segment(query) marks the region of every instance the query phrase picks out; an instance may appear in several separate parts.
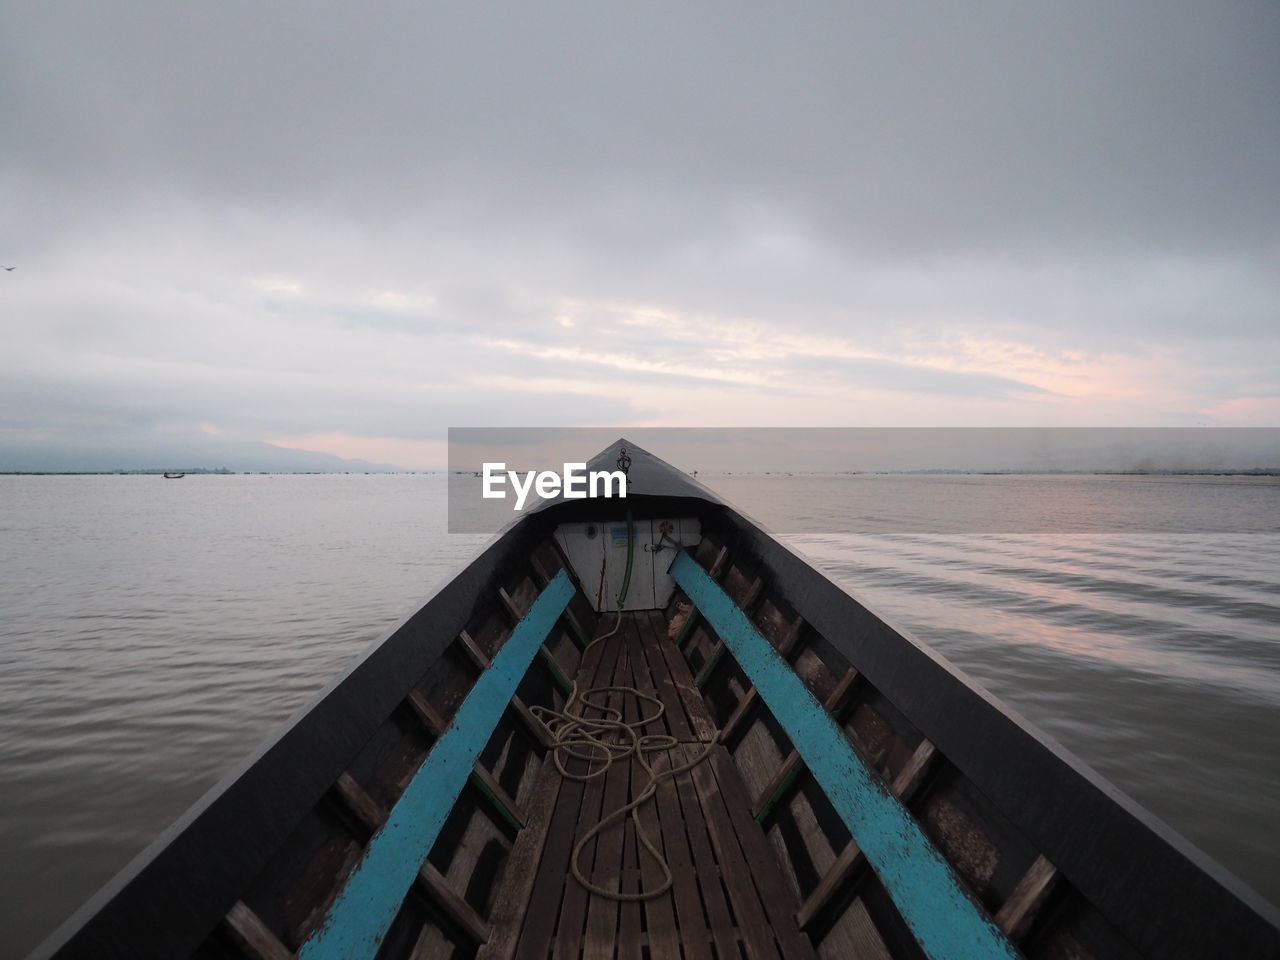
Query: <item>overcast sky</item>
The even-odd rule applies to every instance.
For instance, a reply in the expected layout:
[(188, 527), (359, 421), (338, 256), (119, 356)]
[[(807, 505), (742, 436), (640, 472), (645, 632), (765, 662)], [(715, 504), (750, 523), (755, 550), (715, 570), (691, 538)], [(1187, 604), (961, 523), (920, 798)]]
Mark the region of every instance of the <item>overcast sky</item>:
[(194, 435), (270, 442), (417, 467), (442, 464), (445, 426), (929, 425), (1280, 425), (1280, 6), (1270, 0), (1145, 3), (695, 2), (112, 3), (0, 0), (0, 264), (0, 398), (0, 469), (6, 450), (143, 444)]

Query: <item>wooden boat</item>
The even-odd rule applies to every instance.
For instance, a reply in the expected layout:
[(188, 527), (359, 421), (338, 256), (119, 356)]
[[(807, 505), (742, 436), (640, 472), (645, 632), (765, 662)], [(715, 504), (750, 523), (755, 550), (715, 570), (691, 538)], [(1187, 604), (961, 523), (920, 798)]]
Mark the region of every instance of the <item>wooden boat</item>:
[(622, 440), (593, 460), (590, 469), (613, 469), (626, 445), (632, 460), (627, 498), (554, 501), (522, 516), (410, 618), (383, 638), (37, 950), (38, 957), (289, 958), (583, 957), (1068, 958), (1280, 957), (1277, 912), (1213, 862), (911, 639), (896, 630), (708, 489)]
[(173, 472), (167, 471), (162, 474), (165, 479), (178, 479), (186, 477), (184, 472)]

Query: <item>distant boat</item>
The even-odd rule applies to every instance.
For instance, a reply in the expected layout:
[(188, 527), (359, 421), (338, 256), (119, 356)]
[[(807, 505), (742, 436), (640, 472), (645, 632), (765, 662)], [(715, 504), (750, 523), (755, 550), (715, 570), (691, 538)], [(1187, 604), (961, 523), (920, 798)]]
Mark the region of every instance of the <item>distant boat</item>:
[(185, 476), (185, 472), (170, 472), (166, 471), (163, 475), (165, 479), (180, 479)]
[(31, 959), (188, 958), (275, 960), (603, 957), (864, 957), (892, 960), (1063, 958), (1110, 960), (1280, 957), (1278, 911), (918, 642), (901, 633), (715, 493), (646, 452), (620, 440), (587, 464), (590, 470), (630, 467), (626, 499), (550, 500), (505, 528), (472, 562), (213, 790), (37, 950)]

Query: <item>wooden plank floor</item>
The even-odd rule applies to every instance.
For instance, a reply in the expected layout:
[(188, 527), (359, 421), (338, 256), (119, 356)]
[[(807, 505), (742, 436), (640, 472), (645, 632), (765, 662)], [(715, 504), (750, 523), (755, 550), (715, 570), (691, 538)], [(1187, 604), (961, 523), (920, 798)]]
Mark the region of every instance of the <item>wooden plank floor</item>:
[[(622, 902), (589, 893), (571, 876), (569, 858), (579, 838), (605, 815), (626, 803), (644, 784), (644, 773), (636, 760), (614, 764), (605, 776), (586, 783), (560, 777), (553, 763), (545, 763), (534, 795), (554, 798), (554, 808), (523, 833), (516, 846), (541, 851), (525, 910), (504, 910), (505, 929), (494, 930), (492, 955), (572, 960), (614, 957), (702, 960), (748, 957), (814, 957), (813, 950), (793, 919), (798, 905), (783, 881), (770, 846), (750, 812), (747, 792), (723, 747), (715, 745), (712, 754), (690, 772), (662, 782), (655, 798), (638, 812), (645, 832), (658, 844), (673, 873), (673, 888), (651, 900)], [(625, 613), (618, 634), (588, 650), (576, 679), (580, 687), (629, 686), (659, 698), (667, 710), (661, 719), (643, 728), (646, 733), (667, 733), (680, 742), (670, 755), (651, 760), (658, 769), (692, 759), (714, 742), (716, 730), (682, 656), (666, 636), (666, 623), (658, 611)], [(639, 844), (631, 818), (610, 827), (583, 849), (579, 866), (597, 885), (627, 893), (660, 885), (663, 871)], [(608, 699), (631, 723), (653, 707), (617, 692)], [(614, 616), (602, 617), (601, 633), (613, 628)]]

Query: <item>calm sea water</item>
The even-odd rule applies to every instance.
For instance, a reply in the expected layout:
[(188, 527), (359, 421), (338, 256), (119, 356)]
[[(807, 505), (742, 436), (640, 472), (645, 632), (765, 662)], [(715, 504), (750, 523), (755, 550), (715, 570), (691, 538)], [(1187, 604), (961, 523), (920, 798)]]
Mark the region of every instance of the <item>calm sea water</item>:
[[(0, 477), (0, 902), (1, 956), (21, 956), (379, 635), (398, 621), (472, 556), (485, 537), (447, 535), (443, 477), (421, 476), (190, 476), (179, 482), (152, 477)], [(775, 530), (862, 530), (858, 533), (789, 533), (787, 538), (879, 612), (928, 643), (1272, 900), (1280, 901), (1280, 593), (1280, 484), (1264, 481), (1162, 481), (1153, 495), (1121, 478), (749, 477), (703, 478)], [(1036, 532), (979, 533), (982, 517), (1013, 517), (1055, 497), (1055, 520), (1031, 525)]]

